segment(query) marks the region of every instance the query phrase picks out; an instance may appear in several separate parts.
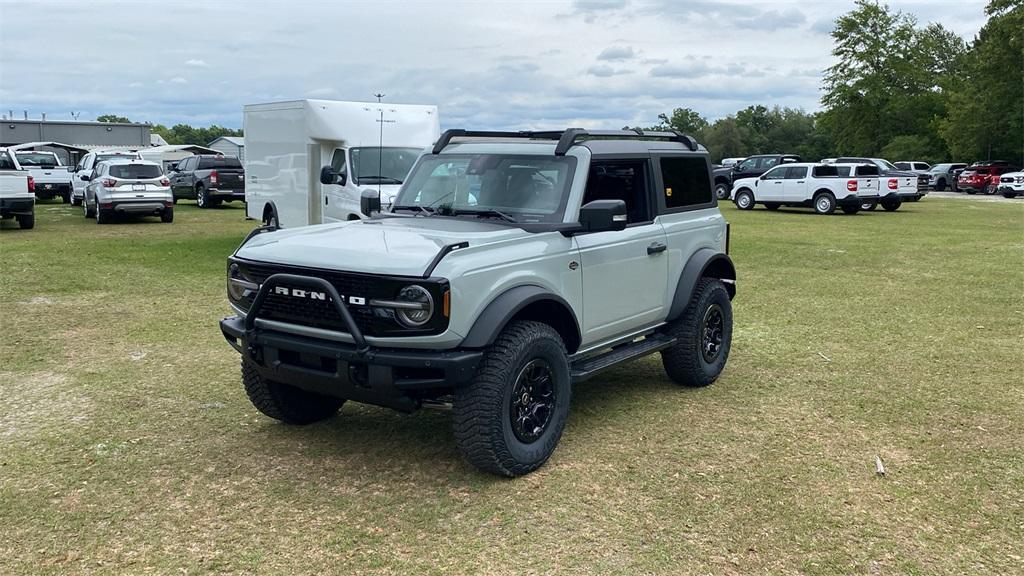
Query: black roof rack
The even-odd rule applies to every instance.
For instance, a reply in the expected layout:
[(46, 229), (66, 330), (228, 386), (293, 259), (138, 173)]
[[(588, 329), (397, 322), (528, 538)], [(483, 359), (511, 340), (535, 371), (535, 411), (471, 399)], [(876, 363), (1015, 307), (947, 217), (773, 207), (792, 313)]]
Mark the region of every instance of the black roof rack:
[(698, 151), (699, 145), (696, 140), (692, 137), (674, 130), (670, 131), (644, 131), (640, 129), (624, 130), (598, 130), (590, 131), (579, 128), (570, 128), (563, 131), (475, 131), (460, 129), (450, 129), (443, 132), (432, 149), (432, 154), (439, 154), (455, 137), (502, 138), (512, 138), (557, 140), (555, 155), (560, 156), (565, 155), (569, 148), (577, 141), (595, 138), (649, 140), (664, 140), (681, 143), (692, 151)]

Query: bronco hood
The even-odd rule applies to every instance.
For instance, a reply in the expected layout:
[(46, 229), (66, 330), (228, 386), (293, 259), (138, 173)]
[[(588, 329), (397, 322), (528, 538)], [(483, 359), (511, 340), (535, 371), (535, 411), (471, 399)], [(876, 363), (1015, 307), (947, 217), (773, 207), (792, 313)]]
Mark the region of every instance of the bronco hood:
[(530, 234), (519, 228), (482, 220), (465, 218), (417, 217), (396, 217), (303, 227), (258, 234), (236, 252), (237, 257), (254, 261), (333, 270), (408, 276), (422, 276), (445, 245), (468, 242), (470, 246), (499, 242), (521, 237)]

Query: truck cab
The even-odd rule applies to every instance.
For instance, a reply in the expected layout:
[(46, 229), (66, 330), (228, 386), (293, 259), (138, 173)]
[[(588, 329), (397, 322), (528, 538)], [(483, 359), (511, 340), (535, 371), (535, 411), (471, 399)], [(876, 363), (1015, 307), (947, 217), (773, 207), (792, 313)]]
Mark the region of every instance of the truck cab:
[(34, 227), (34, 209), (35, 201), (33, 176), (21, 167), (13, 150), (0, 148), (0, 220), (16, 219), (21, 229), (30, 229)]

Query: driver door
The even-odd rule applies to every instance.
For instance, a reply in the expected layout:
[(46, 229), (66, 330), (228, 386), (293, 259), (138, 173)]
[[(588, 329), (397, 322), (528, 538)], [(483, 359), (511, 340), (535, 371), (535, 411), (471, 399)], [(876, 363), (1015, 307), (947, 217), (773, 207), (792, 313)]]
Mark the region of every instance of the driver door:
[(350, 219), (359, 212), (358, 205), (353, 206), (346, 189), (354, 189), (354, 183), (350, 182), (351, 175), (348, 169), (347, 149), (338, 148), (333, 151), (330, 164), (334, 172), (345, 175), (346, 185), (334, 184), (322, 184), (322, 208), (323, 222), (330, 222), (345, 221)]
[(780, 202), (785, 200), (784, 186), (787, 168), (782, 166), (771, 169), (764, 174), (760, 178), (755, 195), (757, 201), (776, 201)]
[(592, 162), (582, 204), (599, 199), (621, 199), (627, 203), (628, 226), (623, 230), (579, 234), (575, 236), (580, 253), (583, 290), (583, 311), (582, 326), (584, 342), (594, 342), (614, 337), (647, 324), (653, 324), (665, 316), (665, 294), (668, 278), (668, 259), (666, 234), (661, 224), (655, 221), (651, 164), (649, 158)]

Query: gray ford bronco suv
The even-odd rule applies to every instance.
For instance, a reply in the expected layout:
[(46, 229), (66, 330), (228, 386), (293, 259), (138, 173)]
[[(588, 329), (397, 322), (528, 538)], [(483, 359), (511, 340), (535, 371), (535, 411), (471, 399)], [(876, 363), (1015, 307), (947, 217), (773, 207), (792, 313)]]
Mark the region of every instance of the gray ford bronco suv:
[[(707, 386), (719, 376), (729, 355), (736, 273), (728, 254), (729, 227), (715, 203), (708, 152), (689, 136), (673, 132), (592, 131), (571, 129), (557, 132), (477, 132), (449, 130), (416, 162), (389, 211), (382, 212), (376, 192), (365, 192), (360, 204), (366, 220), (289, 229), (266, 226), (253, 231), (227, 262), (227, 293), (236, 315), (221, 320), (222, 334), (242, 356), (242, 381), (250, 400), (263, 414), (290, 424), (306, 424), (333, 416), (347, 399), (410, 412), (422, 407), (451, 408), (456, 442), (465, 457), (479, 469), (506, 476), (523, 475), (541, 466), (553, 452), (566, 424), (573, 385), (612, 367), (659, 351), (668, 377), (683, 386)], [(321, 181), (340, 178), (324, 166)]]

